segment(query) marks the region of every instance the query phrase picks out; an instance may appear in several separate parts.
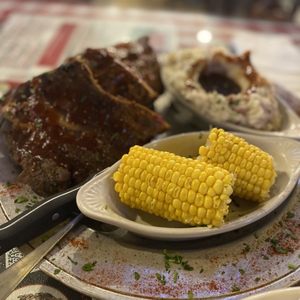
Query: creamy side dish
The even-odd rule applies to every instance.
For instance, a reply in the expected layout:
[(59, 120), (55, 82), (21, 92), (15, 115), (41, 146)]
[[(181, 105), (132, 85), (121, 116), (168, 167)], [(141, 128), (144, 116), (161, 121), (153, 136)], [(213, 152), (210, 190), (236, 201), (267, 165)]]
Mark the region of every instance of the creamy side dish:
[(281, 115), (278, 104), (273, 89), (269, 82), (256, 71), (250, 61), (250, 53), (247, 52), (240, 56), (233, 56), (220, 49), (207, 51), (196, 48), (194, 49), (186, 49), (167, 54), (162, 60), (162, 75), (164, 83), (168, 90), (176, 97), (193, 105), (201, 115), (210, 120), (225, 121), (255, 129), (262, 130), (276, 130), (280, 129), (281, 123)]

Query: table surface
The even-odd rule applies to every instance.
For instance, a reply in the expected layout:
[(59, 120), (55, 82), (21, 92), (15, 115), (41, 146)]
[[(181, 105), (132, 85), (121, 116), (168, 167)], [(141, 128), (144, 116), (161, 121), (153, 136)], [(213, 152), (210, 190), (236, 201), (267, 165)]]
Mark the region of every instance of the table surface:
[[(52, 69), (63, 61), (67, 57), (80, 52), (88, 47), (104, 47), (122, 41), (132, 40), (144, 35), (149, 35), (153, 46), (158, 53), (162, 53), (181, 48), (199, 46), (203, 47), (220, 46), (227, 45), (234, 53), (240, 53), (246, 50), (251, 50), (252, 60), (258, 71), (271, 80), (283, 86), (296, 96), (300, 97), (300, 27), (289, 23), (275, 23), (215, 17), (199, 13), (174, 12), (163, 10), (146, 10), (122, 7), (115, 5), (100, 6), (92, 3), (87, 4), (83, 2), (24, 1), (10, 0), (0, 2), (0, 88), (2, 92), (13, 86), (45, 71)], [(66, 299), (91, 299), (90, 297), (82, 295), (49, 277), (36, 268), (19, 286), (19, 296), (37, 291), (51, 294), (57, 298)], [(21, 252), (17, 249), (13, 249), (0, 258), (0, 272), (22, 257)], [(291, 104), (300, 115), (300, 104), (297, 99), (291, 98)], [(5, 221), (0, 216), (0, 223)]]

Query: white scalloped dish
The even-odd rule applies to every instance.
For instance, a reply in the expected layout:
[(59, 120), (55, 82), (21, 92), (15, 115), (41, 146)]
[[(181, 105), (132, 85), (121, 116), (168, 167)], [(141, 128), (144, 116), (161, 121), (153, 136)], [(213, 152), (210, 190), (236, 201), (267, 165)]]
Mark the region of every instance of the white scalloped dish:
[(193, 116), (192, 120), (199, 129), (206, 129), (210, 126), (220, 127), (229, 130), (261, 135), (278, 136), (300, 139), (300, 117), (287, 105), (290, 95), (283, 88), (270, 82), (257, 71), (251, 62), (249, 51), (239, 55), (234, 55), (223, 49), (214, 49), (187, 48), (170, 53), (161, 57), (162, 69), (162, 78), (167, 91), (172, 96), (171, 98), (179, 110), (192, 112)]
[[(277, 208), (280, 204), (284, 202), (292, 191), (300, 175), (300, 143), (294, 140), (280, 137), (265, 137), (239, 133), (238, 135), (244, 138), (250, 143), (259, 147), (273, 156), (277, 175), (276, 181), (271, 190), (271, 198), (260, 204), (250, 203), (247, 201), (240, 201), (237, 206), (233, 200), (228, 216), (225, 218), (225, 224), (218, 228), (200, 227), (191, 227), (175, 222), (170, 222), (161, 218), (133, 209), (121, 203), (118, 196), (113, 187), (114, 183), (111, 176), (118, 167), (118, 162), (103, 172), (81, 187), (77, 195), (77, 204), (81, 212), (85, 215), (90, 218), (122, 228), (139, 235), (151, 238), (165, 240), (185, 240), (205, 237), (227, 232), (246, 226), (264, 217)], [(195, 132), (193, 133), (181, 134), (154, 141), (145, 146), (171, 152), (184, 156), (196, 156), (199, 146), (205, 143), (209, 132)]]
[(300, 140), (300, 119), (296, 113), (295, 113), (281, 96), (278, 95), (277, 99), (281, 113), (282, 117), (282, 122), (281, 129), (275, 131), (259, 130), (240, 125), (235, 124), (230, 122), (222, 121), (217, 119), (207, 118), (196, 105), (186, 100), (179, 97), (170, 96), (175, 105), (181, 109), (185, 109), (193, 113), (196, 117), (199, 124), (209, 126), (214, 126), (223, 128), (229, 130), (242, 132), (259, 135), (275, 137), (286, 137), (295, 139)]

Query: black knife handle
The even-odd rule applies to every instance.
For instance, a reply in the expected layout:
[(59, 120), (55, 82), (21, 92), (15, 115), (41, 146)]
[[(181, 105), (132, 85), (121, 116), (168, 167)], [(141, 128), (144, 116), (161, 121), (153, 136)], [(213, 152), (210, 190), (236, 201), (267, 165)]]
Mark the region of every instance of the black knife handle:
[(1, 225), (0, 226), (0, 255), (14, 247), (19, 246), (43, 233), (67, 218), (73, 213), (78, 211), (75, 199), (81, 184), (66, 191), (47, 198), (36, 204), (31, 209), (26, 211), (9, 221)]

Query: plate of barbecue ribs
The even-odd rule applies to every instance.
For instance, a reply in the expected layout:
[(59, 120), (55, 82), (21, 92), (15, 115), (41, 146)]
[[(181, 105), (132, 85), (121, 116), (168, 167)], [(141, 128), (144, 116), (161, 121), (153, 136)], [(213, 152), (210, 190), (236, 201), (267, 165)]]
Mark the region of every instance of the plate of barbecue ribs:
[[(5, 141), (5, 148), (1, 152), (7, 154), (4, 165), (11, 164), (14, 184), (2, 184), (0, 204), (7, 219), (12, 219), (28, 207), (22, 203), (24, 199), (39, 199), (63, 192), (112, 165), (122, 157), (133, 145), (144, 145), (164, 134), (170, 134), (173, 124), (168, 123), (161, 114), (154, 109), (154, 103), (166, 90), (161, 79), (161, 69), (159, 61), (147, 38), (141, 38), (136, 41), (118, 44), (107, 48), (89, 49), (68, 59), (55, 69), (35, 77), (21, 84), (4, 95), (0, 103), (1, 125), (1, 136)], [(121, 230), (97, 223), (97, 230), (84, 225), (74, 231), (49, 255), (49, 259), (40, 265), (43, 271), (70, 286), (90, 296), (101, 296), (106, 299), (134, 299), (142, 297), (161, 297), (161, 292), (167, 297), (183, 298), (198, 284), (194, 279), (203, 271), (202, 266), (197, 264), (204, 248), (211, 257), (216, 257), (212, 246), (219, 243), (214, 240), (208, 240), (204, 247), (195, 241), (193, 252), (185, 251), (194, 264), (194, 272), (181, 274), (176, 280), (184, 281), (179, 289), (174, 278), (166, 284), (173, 286), (168, 291), (162, 283), (164, 278), (158, 265), (161, 261), (160, 251), (167, 257), (164, 249), (169, 248), (178, 249), (187, 247), (182, 244), (160, 244), (154, 245), (153, 241), (141, 239)], [(195, 292), (199, 297), (220, 296), (231, 293), (229, 286), (225, 289), (201, 290), (201, 287)], [(238, 242), (233, 241), (229, 246), (222, 262), (217, 262), (218, 265), (233, 264), (234, 260), (230, 257)], [(85, 272), (83, 266), (87, 264), (93, 265), (91, 271), (98, 272), (96, 277)], [(146, 273), (154, 266), (157, 272), (148, 278)], [(231, 280), (239, 280), (241, 273), (231, 273)], [(145, 291), (142, 281), (148, 286), (154, 286), (155, 290)], [(214, 276), (204, 270), (208, 280), (215, 280)], [(230, 242), (235, 238), (226, 235), (223, 241)], [(267, 285), (270, 278), (261, 276)], [(136, 263), (137, 270), (132, 273), (132, 267)], [(144, 277), (139, 282), (139, 271)], [(146, 247), (146, 251), (140, 251), (140, 247)], [(5, 159), (0, 159), (0, 168), (2, 163)], [(93, 260), (99, 257), (99, 263)], [(152, 251), (156, 246), (159, 251)], [(22, 193), (26, 190), (26, 198)], [(255, 257), (260, 254), (253, 252)], [(125, 272), (129, 277), (124, 278)], [(250, 288), (245, 285), (244, 290)]]
[[(63, 64), (53, 70), (37, 76), (5, 94), (1, 101), (0, 112), (3, 120), (1, 130), (9, 150), (10, 156), (21, 169), (17, 180), (30, 186), (39, 195), (46, 196), (59, 192), (79, 183), (114, 163), (134, 145), (142, 145), (173, 128), (154, 108), (154, 102), (164, 94), (173, 92), (173, 84), (186, 87), (181, 89), (184, 96), (188, 90), (186, 103), (190, 97), (197, 98), (203, 102), (203, 94), (210, 99), (204, 103), (213, 102), (218, 98), (233, 101), (228, 94), (225, 98), (218, 90), (210, 92), (200, 88), (201, 83), (194, 81), (192, 86), (188, 75), (191, 66), (202, 52), (196, 49), (180, 51), (170, 54), (168, 64), (158, 59), (146, 36), (134, 42), (118, 44), (107, 48), (95, 49), (87, 49), (81, 53), (65, 60)], [(220, 79), (228, 76), (236, 79), (239, 73), (235, 69), (239, 70), (242, 58), (249, 63), (249, 56), (240, 58), (212, 52), (213, 58), (219, 54), (219, 60), (212, 62), (203, 54), (209, 64), (213, 64), (207, 76)], [(233, 123), (231, 129), (255, 134), (257, 130)], [(244, 99), (249, 92), (241, 91), (231, 97), (242, 98), (245, 103), (249, 103), (251, 99)], [(294, 121), (289, 126), (298, 129), (299, 117), (294, 113)], [(223, 105), (220, 110), (210, 103), (212, 114), (222, 111), (226, 115)], [(223, 122), (221, 117), (216, 118), (222, 121), (217, 122), (218, 127), (227, 128), (228, 121)], [(235, 116), (239, 121), (238, 112), (243, 116), (243, 108), (235, 110)], [(248, 116), (253, 115), (257, 109), (250, 106)], [(284, 115), (287, 111), (281, 107), (281, 112), (278, 108), (276, 113)], [(263, 134), (274, 133), (263, 128)], [(275, 106), (276, 98), (272, 95), (272, 105)], [(215, 123), (215, 118), (211, 118), (211, 125)], [(254, 95), (256, 102), (261, 98)], [(186, 69), (181, 65), (186, 61)], [(220, 66), (226, 66), (225, 72)], [(259, 82), (266, 82), (259, 77)], [(281, 121), (287, 119), (280, 116)], [(261, 108), (266, 105), (261, 102)], [(182, 62), (178, 62), (182, 55)], [(180, 79), (185, 82), (179, 84)], [(208, 110), (207, 105), (202, 108)], [(220, 76), (214, 73), (221, 72)], [(268, 81), (265, 85), (269, 88)], [(206, 117), (210, 116), (207, 112)]]

